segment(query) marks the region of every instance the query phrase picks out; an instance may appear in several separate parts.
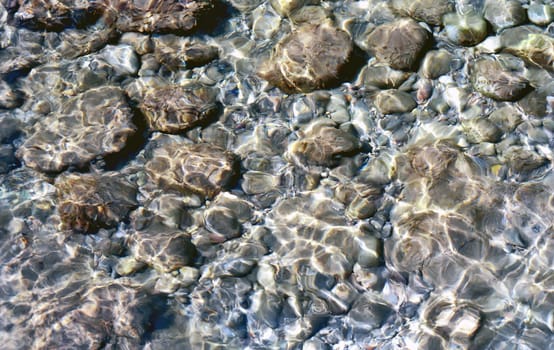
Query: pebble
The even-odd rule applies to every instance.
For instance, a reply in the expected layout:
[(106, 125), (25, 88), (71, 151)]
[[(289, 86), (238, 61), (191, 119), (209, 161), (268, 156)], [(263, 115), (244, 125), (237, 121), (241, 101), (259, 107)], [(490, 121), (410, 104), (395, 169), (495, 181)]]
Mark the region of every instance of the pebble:
[(417, 104), (413, 98), (410, 94), (399, 90), (386, 90), (379, 93), (378, 94), (375, 99), (375, 104), (381, 113), (385, 114), (402, 113), (409, 112), (415, 108)]
[(465, 46), (473, 46), (483, 41), (487, 35), (488, 30), (487, 27), (488, 26), (487, 21), (477, 14), (471, 13), (463, 15), (456, 13), (450, 13), (443, 16), (444, 28), (446, 35), (453, 43)]

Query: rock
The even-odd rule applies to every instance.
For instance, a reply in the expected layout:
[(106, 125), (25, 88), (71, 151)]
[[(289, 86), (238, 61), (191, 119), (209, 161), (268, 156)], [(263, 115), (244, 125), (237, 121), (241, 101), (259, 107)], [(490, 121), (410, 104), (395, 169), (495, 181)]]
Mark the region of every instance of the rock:
[(473, 46), (484, 40), (487, 35), (488, 30), (487, 27), (487, 21), (477, 14), (473, 13), (469, 13), (464, 15), (456, 13), (445, 14), (443, 18), (447, 38), (457, 44), (465, 46)]
[(290, 15), (301, 8), (307, 5), (315, 5), (319, 4), (319, 0), (270, 0), (270, 3), (277, 13), (285, 17)]
[(548, 162), (546, 158), (538, 154), (533, 150), (519, 146), (510, 146), (502, 153), (501, 158), (505, 161), (507, 165), (517, 173), (524, 174), (529, 173), (538, 168), (544, 165)]
[(17, 107), (21, 105), (22, 101), (22, 97), (19, 92), (13, 90), (11, 86), (4, 80), (0, 80), (0, 108), (8, 109), (12, 109)]
[(507, 105), (496, 110), (491, 113), (488, 118), (499, 127), (501, 131), (505, 133), (509, 133), (513, 132), (516, 128), (522, 121), (522, 115), (520, 111), (513, 106)]
[(418, 21), (423, 21), (429, 24), (438, 26), (442, 25), (442, 19), (443, 15), (453, 11), (453, 5), (447, 0), (417, 0), (413, 1), (407, 0), (392, 0), (391, 5), (394, 10), (401, 15), (404, 16), (410, 17)]
[(393, 22), (386, 23), (378, 26), (369, 34), (366, 40), (366, 45), (379, 61), (384, 62), (394, 69), (405, 70), (416, 70), (420, 59), (432, 39), (432, 35), (425, 29), (412, 19), (400, 19)]
[(14, 168), (18, 165), (17, 159), (15, 156), (15, 151), (13, 146), (11, 145), (0, 144), (0, 175), (8, 172)]
[(485, 96), (498, 100), (505, 101), (514, 101), (519, 99), (529, 92), (530, 88), (529, 82), (524, 76), (522, 71), (523, 63), (509, 56), (483, 56), (475, 62), (471, 68), (471, 81), (474, 88)]
[(229, 239), (239, 237), (241, 233), (241, 226), (237, 218), (234, 214), (233, 211), (227, 208), (216, 207), (208, 209), (204, 213), (204, 219), (205, 227), (211, 232), (210, 239), (214, 242), (220, 243), (229, 240)]
[(120, 259), (115, 267), (115, 271), (122, 276), (127, 276), (131, 275), (144, 268), (147, 265), (137, 260), (132, 256), (128, 256)]
[(302, 25), (279, 41), (272, 53), (271, 58), (260, 68), (259, 75), (287, 93), (304, 92), (309, 92), (317, 89), (330, 88), (341, 82), (351, 69), (354, 48), (350, 37), (346, 32), (325, 23), (314, 25), (310, 24)]
[(59, 204), (58, 211), (64, 227), (82, 232), (93, 232), (100, 228), (108, 228), (117, 226), (128, 214), (131, 210), (138, 206), (136, 185), (128, 181), (115, 173), (105, 173), (101, 175), (93, 174), (72, 174), (61, 176), (56, 180), (56, 188)]
[(492, 142), (498, 142), (502, 136), (502, 132), (493, 122), (488, 119), (482, 118), (479, 118), (461, 122), (464, 128), (469, 141), (473, 143)]
[(98, 51), (108, 43), (117, 37), (117, 32), (111, 28), (104, 28), (70, 29), (68, 28), (60, 33), (60, 44), (55, 48), (64, 58), (73, 59), (83, 55), (89, 54)]
[(199, 26), (202, 21), (207, 19), (206, 15), (210, 13), (215, 7), (214, 1), (208, 0), (196, 0), (187, 2), (186, 4), (179, 0), (169, 0), (146, 2), (139, 0), (105, 0), (103, 5), (106, 16), (112, 20), (119, 31), (126, 32), (155, 33), (165, 33), (188, 34)]
[(0, 143), (4, 144), (13, 142), (12, 141), (16, 138), (20, 136), (23, 130), (23, 124), (17, 119), (12, 117), (12, 116), (0, 114)]
[(357, 150), (360, 146), (358, 141), (354, 136), (334, 127), (334, 123), (326, 120), (317, 120), (307, 126), (303, 137), (289, 145), (288, 153), (297, 164), (302, 165), (334, 166), (340, 156), (349, 154)]
[(142, 101), (140, 102), (139, 107), (153, 130), (169, 133), (177, 133), (182, 132), (192, 127), (205, 122), (217, 115), (219, 108), (214, 90), (199, 83), (192, 83), (185, 86), (171, 85), (147, 90)]
[(145, 229), (134, 232), (131, 238), (131, 248), (134, 257), (137, 261), (145, 263), (162, 272), (169, 272), (177, 270), (192, 263), (196, 255), (196, 248), (191, 242), (189, 235), (183, 232), (173, 232), (170, 228), (157, 223), (150, 225)]
[(24, 161), (26, 166), (45, 172), (59, 172), (70, 166), (82, 167), (92, 159), (118, 152), (124, 148), (128, 138), (135, 133), (136, 128), (132, 121), (133, 114), (127, 104), (122, 90), (116, 87), (107, 86), (93, 89), (68, 100), (62, 106), (60, 112), (54, 112), (45, 117), (34, 125), (34, 131), (31, 135), (17, 151), (17, 156)]
[(154, 52), (154, 43), (152, 39), (149, 35), (133, 32), (126, 32), (121, 35), (119, 43), (122, 44), (126, 44), (132, 46), (134, 50), (137, 54), (142, 56)]
[(447, 51), (443, 49), (430, 51), (426, 54), (421, 65), (420, 71), (423, 77), (430, 79), (436, 79), (441, 76), (447, 73), (451, 70), (451, 65), (453, 58), (452, 54)]
[(205, 65), (217, 58), (219, 53), (216, 47), (200, 42), (170, 34), (153, 38), (154, 48), (154, 54), (158, 62), (165, 66), (168, 70), (177, 71), (180, 69), (190, 69)]
[(529, 5), (527, 11), (527, 15), (530, 21), (534, 24), (542, 26), (545, 26), (551, 23), (554, 19), (554, 6), (546, 4), (533, 3)]
[(355, 301), (348, 315), (349, 318), (356, 328), (360, 327), (365, 330), (378, 328), (382, 326), (388, 318), (394, 315), (394, 309), (383, 300), (382, 300), (377, 296), (370, 293), (364, 293)]
[(121, 76), (125, 76), (134, 75), (138, 72), (139, 66), (139, 58), (132, 47), (129, 45), (117, 45), (119, 46), (108, 45), (103, 49), (101, 53), (101, 57), (111, 66), (114, 71), (115, 75)]
[(153, 157), (146, 165), (146, 169), (162, 188), (174, 189), (180, 191), (193, 192), (209, 198), (213, 197), (231, 184), (236, 174), (234, 154), (223, 149), (209, 144), (181, 144), (175, 143), (154, 150)]
[(411, 73), (393, 69), (386, 65), (381, 65), (377, 66), (367, 66), (362, 69), (358, 77), (358, 84), (367, 87), (372, 87), (382, 89), (393, 89), (398, 88), (410, 77)]
[(409, 93), (398, 90), (386, 90), (378, 93), (375, 99), (375, 104), (379, 111), (384, 114), (401, 113), (409, 112), (414, 109), (417, 105), (414, 99)]
[(554, 38), (548, 35), (544, 34), (537, 28), (533, 26), (521, 26), (514, 28), (509, 28), (503, 31), (501, 35), (501, 42), (505, 51), (513, 54), (524, 59), (529, 62), (550, 70), (554, 70)]
[(485, 18), (492, 26), (496, 32), (506, 28), (516, 26), (525, 23), (527, 20), (526, 12), (520, 2), (515, 0), (487, 0), (485, 4), (484, 13)]
[(14, 19), (17, 25), (24, 26), (33, 29), (44, 29), (54, 31), (61, 31), (67, 27), (74, 27), (81, 28), (96, 21), (102, 13), (99, 7), (99, 2), (80, 0), (18, 0), (10, 2), (16, 4), (17, 10), (14, 14)]

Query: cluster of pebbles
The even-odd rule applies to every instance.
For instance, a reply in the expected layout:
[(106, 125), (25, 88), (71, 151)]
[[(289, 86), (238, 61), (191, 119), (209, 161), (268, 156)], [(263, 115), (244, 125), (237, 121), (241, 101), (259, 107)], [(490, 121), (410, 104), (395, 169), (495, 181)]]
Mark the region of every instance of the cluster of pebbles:
[(554, 4), (547, 0), (342, 0), (190, 0), (0, 0), (0, 339), (3, 349), (496, 349), (550, 349), (554, 343), (554, 135)]

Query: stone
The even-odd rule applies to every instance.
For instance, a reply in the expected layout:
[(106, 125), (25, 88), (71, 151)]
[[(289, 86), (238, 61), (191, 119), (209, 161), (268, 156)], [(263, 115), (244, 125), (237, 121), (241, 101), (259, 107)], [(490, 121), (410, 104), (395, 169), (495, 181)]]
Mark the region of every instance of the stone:
[(554, 8), (552, 5), (536, 3), (529, 4), (527, 11), (527, 15), (530, 21), (534, 24), (541, 26), (546, 26), (554, 21)]
[(402, 113), (409, 112), (414, 109), (417, 105), (415, 101), (412, 96), (408, 93), (403, 91), (397, 90), (386, 90), (377, 94), (375, 100), (375, 104), (379, 111), (384, 114)]
[(219, 147), (204, 143), (196, 144), (181, 144), (177, 143), (154, 149), (153, 157), (146, 165), (146, 169), (162, 188), (173, 189), (180, 191), (196, 193), (209, 198), (213, 197), (231, 184), (236, 174), (236, 159), (234, 154)]
[(184, 232), (174, 231), (167, 227), (158, 223), (154, 223), (141, 230), (135, 231), (131, 237), (131, 248), (134, 257), (137, 261), (145, 263), (162, 272), (169, 272), (177, 270), (191, 264), (196, 256), (196, 248), (191, 242), (190, 236)]
[(348, 70), (352, 69), (352, 62), (354, 51), (353, 43), (349, 35), (345, 32), (328, 24), (310, 24), (302, 25), (280, 40), (274, 49), (270, 59), (266, 61), (259, 71), (260, 76), (287, 93), (304, 92), (333, 87), (339, 84), (344, 77), (349, 75)]
[(528, 81), (522, 72), (523, 64), (509, 56), (482, 56), (480, 59), (476, 60), (471, 69), (470, 75), (472, 84), (475, 89), (484, 95), (493, 99), (503, 101), (514, 101), (519, 99), (529, 92), (531, 87)]
[(108, 22), (112, 21), (117, 29), (122, 32), (157, 33), (166, 33), (187, 34), (197, 28), (201, 23), (207, 19), (207, 15), (215, 8), (214, 2), (210, 0), (196, 0), (185, 3), (179, 0), (173, 0), (151, 1), (146, 2), (139, 0), (104, 0), (102, 4), (105, 15), (109, 18)]
[(454, 56), (447, 51), (443, 49), (429, 51), (425, 56), (422, 62), (420, 71), (423, 77), (430, 79), (436, 79), (441, 76), (447, 73), (451, 70), (451, 64)]
[(443, 15), (453, 11), (453, 4), (448, 0), (391, 0), (391, 6), (399, 15), (410, 17), (418, 21), (423, 21), (429, 24), (438, 26), (442, 25), (442, 19)]
[(58, 210), (64, 228), (86, 233), (93, 232), (100, 228), (107, 228), (116, 227), (122, 220), (126, 218), (130, 211), (138, 206), (137, 198), (137, 186), (116, 173), (109, 172), (101, 175), (93, 174), (70, 174), (58, 177), (55, 184), (59, 203)]
[[(82, 0), (18, 0), (8, 2), (8, 9), (11, 10), (17, 9), (13, 16), (17, 25), (39, 30), (44, 29), (54, 31), (61, 31), (67, 27), (76, 27), (81, 28), (96, 21), (102, 13), (97, 2)], [(10, 8), (9, 4), (15, 5), (14, 8)]]
[(487, 26), (488, 26), (487, 21), (477, 14), (473, 13), (464, 14), (464, 15), (456, 13), (449, 13), (444, 16), (443, 20), (445, 28), (444, 29), (449, 40), (457, 44), (465, 46), (473, 46), (479, 43), (485, 39), (488, 31)]
[(484, 15), (485, 19), (492, 25), (493, 29), (497, 32), (503, 29), (523, 24), (527, 21), (527, 15), (525, 9), (519, 1), (513, 0), (488, 0), (485, 2)]
[(520, 26), (513, 28), (508, 28), (501, 33), (501, 42), (504, 48), (503, 50), (522, 58), (529, 62), (550, 70), (554, 70), (554, 38), (548, 35), (542, 33), (542, 31), (533, 26)]
[(70, 29), (68, 28), (61, 32), (59, 36), (61, 43), (55, 48), (64, 58), (73, 59), (83, 55), (89, 54), (97, 51), (104, 47), (109, 42), (117, 38), (117, 32), (111, 28), (96, 28), (81, 29)]
[(154, 130), (169, 133), (177, 133), (182, 132), (192, 127), (210, 120), (218, 114), (219, 106), (216, 100), (216, 95), (213, 89), (200, 83), (192, 83), (185, 86), (175, 85), (170, 85), (158, 88), (147, 90), (142, 100), (139, 105), (139, 108), (146, 118), (150, 126)]
[(386, 65), (379, 65), (377, 66), (367, 66), (362, 69), (358, 77), (358, 84), (366, 87), (384, 89), (394, 89), (398, 88), (410, 77), (411, 73), (393, 69)]
[(466, 121), (462, 121), (462, 125), (464, 128), (469, 141), (473, 143), (492, 142), (498, 142), (502, 136), (502, 132), (493, 122), (488, 119), (484, 118), (477, 118)]
[(349, 154), (355, 151), (359, 148), (359, 141), (352, 135), (340, 129), (335, 128), (333, 122), (325, 120), (316, 120), (307, 127), (303, 137), (289, 145), (288, 153), (294, 162), (300, 165), (334, 166), (340, 156)]
[(369, 34), (366, 40), (366, 45), (379, 61), (386, 63), (393, 69), (404, 70), (416, 70), (419, 63), (419, 60), (432, 40), (432, 35), (415, 21), (411, 19), (400, 19), (393, 22), (385, 23), (378, 26)]
[(201, 42), (177, 36), (172, 34), (169, 34), (153, 38), (154, 48), (154, 54), (158, 62), (171, 71), (177, 71), (180, 69), (190, 69), (205, 65), (217, 58), (219, 54), (218, 49), (214, 46), (209, 45)]
[(12, 109), (18, 107), (22, 104), (22, 97), (20, 93), (12, 88), (6, 81), (0, 79), (0, 108), (7, 109)]
[(285, 17), (290, 15), (296, 11), (307, 5), (315, 5), (319, 4), (319, 0), (270, 0), (270, 3), (274, 10), (280, 15)]
[(59, 172), (70, 166), (82, 167), (95, 158), (109, 155), (120, 151), (124, 148), (129, 137), (135, 133), (136, 127), (132, 121), (133, 115), (120, 88), (109, 86), (105, 86), (89, 90), (64, 102), (59, 112), (53, 112), (36, 123), (33, 127), (33, 131), (18, 150), (16, 155), (29, 167), (44, 172)]

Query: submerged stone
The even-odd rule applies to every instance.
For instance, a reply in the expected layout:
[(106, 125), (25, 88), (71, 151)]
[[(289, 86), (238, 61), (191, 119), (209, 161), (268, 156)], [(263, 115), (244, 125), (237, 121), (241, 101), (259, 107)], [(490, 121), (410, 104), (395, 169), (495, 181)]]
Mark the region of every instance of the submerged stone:
[(368, 36), (366, 40), (366, 44), (370, 51), (375, 55), (378, 60), (386, 63), (394, 69), (405, 70), (415, 70), (423, 53), (432, 40), (432, 35), (415, 21), (411, 19), (402, 19), (392, 22), (383, 24), (375, 28)]
[(193, 83), (185, 86), (171, 85), (152, 89), (147, 91), (139, 106), (140, 109), (145, 116), (151, 128), (154, 130), (170, 133), (178, 133), (211, 119), (219, 110), (216, 100), (215, 92), (210, 88), (199, 83)]
[(131, 238), (131, 248), (134, 257), (137, 261), (145, 263), (162, 272), (170, 272), (186, 266), (192, 263), (196, 255), (196, 247), (191, 243), (190, 236), (184, 232), (174, 232), (169, 228), (160, 224), (153, 224), (144, 229), (134, 232)]
[(410, 17), (418, 21), (423, 21), (433, 25), (442, 25), (442, 16), (445, 14), (453, 11), (453, 4), (448, 0), (392, 0), (391, 3), (392, 8), (401, 15)]
[(448, 39), (457, 44), (465, 46), (472, 46), (477, 44), (484, 40), (487, 35), (488, 30), (487, 25), (488, 27), (487, 21), (477, 14), (471, 13), (463, 15), (456, 13), (450, 13), (445, 15), (443, 19), (445, 27), (445, 31)]
[(532, 23), (537, 25), (544, 26), (550, 24), (554, 19), (554, 6), (546, 4), (533, 3), (529, 5), (527, 11), (527, 15), (529, 19)]
[(101, 13), (100, 9), (97, 1), (75, 0), (20, 0), (8, 2), (8, 4), (14, 4), (17, 10), (14, 14), (14, 18), (17, 24), (23, 26), (33, 29), (43, 29), (55, 31), (60, 31), (67, 27), (73, 26), (78, 27), (82, 27), (97, 20)]
[(264, 64), (258, 74), (287, 93), (302, 92), (308, 92), (318, 89), (328, 88), (338, 84), (350, 68), (354, 48), (350, 36), (345, 32), (326, 23), (314, 25), (310, 24), (302, 25), (280, 41), (275, 48), (269, 61)]
[(167, 0), (149, 1), (145, 2), (140, 0), (103, 0), (103, 5), (105, 13), (114, 23), (116, 28), (123, 32), (162, 33), (188, 33), (197, 28), (209, 12), (214, 9), (215, 5), (213, 1), (209, 0), (197, 0), (185, 2), (178, 0)]
[(384, 114), (401, 113), (409, 112), (415, 108), (417, 104), (413, 98), (409, 93), (403, 91), (397, 90), (388, 90), (378, 93), (375, 99), (375, 104), (379, 111)]
[(529, 83), (520, 70), (523, 65), (517, 58), (508, 56), (494, 56), (492, 57), (483, 57), (477, 60), (473, 65), (471, 69), (471, 80), (474, 88), (485, 96), (498, 100), (507, 101), (512, 101), (517, 100), (524, 96), (531, 88)]
[(358, 84), (367, 87), (372, 87), (382, 89), (398, 88), (410, 77), (411, 73), (393, 69), (386, 65), (380, 65), (378, 66), (367, 66), (362, 69), (358, 77)]
[(180, 191), (190, 191), (211, 198), (228, 186), (236, 175), (234, 154), (219, 147), (208, 144), (203, 143), (199, 144), (173, 144), (154, 150), (154, 156), (146, 165), (146, 169), (162, 188), (174, 189)]
[(314, 122), (307, 127), (303, 137), (290, 145), (288, 151), (294, 161), (300, 165), (309, 166), (309, 165), (330, 166), (334, 166), (341, 155), (346, 155), (358, 149), (360, 145), (358, 141), (354, 136), (334, 127), (334, 123), (326, 120), (320, 120)]
[(536, 27), (532, 26), (521, 26), (507, 29), (501, 33), (501, 42), (505, 51), (511, 53), (524, 59), (529, 62), (550, 70), (554, 70), (554, 38), (544, 33)]
[(158, 62), (170, 70), (175, 71), (182, 69), (189, 69), (207, 64), (217, 58), (219, 54), (218, 49), (214, 46), (174, 35), (170, 34), (153, 38), (154, 48), (154, 54)]
[(484, 16), (487, 20), (492, 25), (494, 30), (498, 32), (499, 31), (506, 28), (516, 26), (525, 23), (527, 19), (526, 11), (525, 10), (519, 1), (511, 0), (488, 0), (485, 5)]
[(136, 199), (137, 193), (137, 187), (116, 173), (106, 173), (101, 175), (91, 174), (71, 174), (59, 177), (56, 182), (56, 187), (59, 204), (58, 210), (64, 227), (82, 232), (93, 232), (99, 228), (108, 228), (117, 226), (138, 204)]
[(70, 166), (82, 167), (94, 158), (108, 155), (122, 150), (130, 136), (135, 133), (136, 128), (132, 121), (133, 116), (131, 110), (127, 104), (122, 90), (116, 87), (106, 86), (92, 89), (66, 101), (62, 106), (60, 111), (51, 113), (42, 119), (34, 125), (34, 131), (31, 135), (17, 151), (17, 156), (24, 161), (26, 166), (45, 172), (59, 172)]
[(435, 79), (447, 73), (451, 70), (451, 64), (454, 57), (447, 50), (442, 49), (430, 51), (426, 54), (423, 60), (421, 67), (421, 74), (426, 78), (431, 79)]

